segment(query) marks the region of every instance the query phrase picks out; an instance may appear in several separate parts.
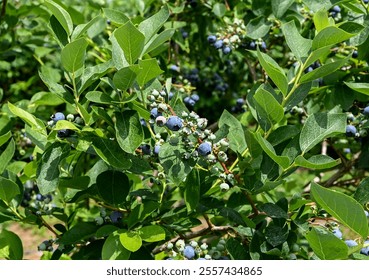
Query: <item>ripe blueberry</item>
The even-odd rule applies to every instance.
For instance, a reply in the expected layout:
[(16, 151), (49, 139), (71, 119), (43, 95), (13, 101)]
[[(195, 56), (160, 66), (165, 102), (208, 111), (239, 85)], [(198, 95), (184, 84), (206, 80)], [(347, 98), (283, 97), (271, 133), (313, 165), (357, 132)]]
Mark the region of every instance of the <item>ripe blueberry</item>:
[(195, 255), (195, 251), (193, 247), (188, 245), (186, 246), (185, 247), (183, 253), (186, 258), (188, 259), (192, 259)]
[(145, 155), (149, 155), (151, 154), (151, 150), (150, 145), (146, 144), (145, 144), (141, 146), (142, 153)]
[(358, 245), (356, 241), (352, 240), (345, 240), (345, 244), (346, 243), (348, 247), (354, 247)]
[(219, 49), (223, 47), (223, 40), (218, 40), (214, 43), (214, 47), (217, 49)]
[(56, 122), (60, 120), (65, 120), (65, 115), (63, 113), (59, 112), (55, 113), (52, 117), (52, 119), (55, 123)]
[(334, 235), (340, 239), (342, 238), (342, 232), (337, 228), (332, 231), (332, 232)]
[(356, 50), (354, 50), (352, 54), (353, 59), (354, 58), (357, 58), (358, 56), (358, 51)]
[(156, 108), (153, 108), (150, 112), (150, 116), (152, 119), (156, 119), (157, 117), (162, 115), (162, 113), (158, 111), (158, 108), (154, 107)]
[(170, 130), (174, 131), (177, 131), (183, 127), (182, 119), (177, 116), (172, 116), (167, 119), (166, 127), (167, 126)]
[(157, 155), (159, 154), (160, 149), (160, 145), (155, 145), (154, 150), (154, 154)]
[(363, 113), (364, 115), (369, 116), (369, 106), (368, 106), (364, 108)]
[(65, 129), (60, 129), (62, 130), (58, 130), (57, 135), (59, 138), (64, 138), (68, 137), (71, 133), (71, 130)]
[[(362, 254), (369, 256), (369, 247), (365, 247), (361, 249), (360, 252)], [(368, 244), (369, 242), (369, 240), (366, 240), (364, 243), (364, 245)]]
[(208, 42), (212, 44), (216, 42), (216, 38), (217, 39), (215, 35), (209, 35), (207, 38)]
[(210, 154), (212, 150), (211, 144), (208, 142), (204, 142), (200, 144), (198, 148), (198, 151), (201, 156), (206, 156)]
[(223, 53), (223, 54), (227, 55), (228, 54), (231, 52), (231, 48), (228, 46), (226, 46), (222, 49)]
[(198, 94), (193, 94), (189, 97), (196, 102), (199, 101), (200, 98)]
[(334, 12), (338, 13), (341, 12), (341, 8), (337, 5), (333, 6), (331, 10)]
[(111, 218), (112, 223), (118, 223), (122, 218), (122, 213), (117, 211), (113, 211), (110, 215), (110, 220)]
[(352, 125), (347, 125), (346, 130), (346, 136), (350, 137), (354, 137), (356, 135), (357, 131), (356, 127)]

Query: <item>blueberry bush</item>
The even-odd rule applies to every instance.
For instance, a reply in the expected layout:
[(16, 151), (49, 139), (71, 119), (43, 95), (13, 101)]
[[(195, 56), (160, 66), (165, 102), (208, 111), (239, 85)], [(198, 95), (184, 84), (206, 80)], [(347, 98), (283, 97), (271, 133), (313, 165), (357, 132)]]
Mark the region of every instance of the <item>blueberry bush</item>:
[(28, 224), (38, 230), (46, 229), (52, 237), (35, 246), (43, 253), (41, 259), (172, 259), (181, 260), (247, 259), (260, 260), (369, 259), (368, 220), (369, 194), (369, 121), (369, 47), (369, 3), (362, 0), (207, 0), (146, 0), (82, 1), (36, 0), (10, 1), (2, 0), (0, 16), (0, 99), (0, 258), (23, 259), (22, 238), (7, 227), (10, 223)]

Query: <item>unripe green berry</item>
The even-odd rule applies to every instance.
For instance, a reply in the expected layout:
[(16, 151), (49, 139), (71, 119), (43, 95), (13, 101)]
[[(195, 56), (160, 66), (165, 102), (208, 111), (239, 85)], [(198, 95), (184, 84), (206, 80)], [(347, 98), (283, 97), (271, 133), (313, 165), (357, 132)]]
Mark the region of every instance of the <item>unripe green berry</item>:
[(220, 187), (221, 191), (225, 192), (229, 190), (230, 187), (228, 186), (230, 185), (224, 182), (220, 184)]
[(194, 248), (198, 246), (198, 243), (196, 241), (192, 240), (190, 243), (190, 246)]
[(201, 249), (203, 250), (207, 250), (208, 246), (206, 243), (202, 243), (200, 246)]
[(74, 120), (74, 115), (72, 114), (68, 114), (66, 118), (68, 121), (73, 122)]
[(174, 247), (173, 243), (169, 242), (166, 247), (169, 251), (170, 250)]

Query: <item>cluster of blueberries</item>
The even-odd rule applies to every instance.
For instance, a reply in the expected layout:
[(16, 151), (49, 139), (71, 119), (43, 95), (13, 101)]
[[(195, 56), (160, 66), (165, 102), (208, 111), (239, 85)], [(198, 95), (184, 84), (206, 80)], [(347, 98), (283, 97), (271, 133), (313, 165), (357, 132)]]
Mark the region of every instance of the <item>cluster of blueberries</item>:
[[(67, 115), (67, 118), (62, 112), (58, 112), (51, 116), (51, 121), (48, 122), (48, 125), (51, 127), (55, 125), (58, 121), (63, 120), (73, 121), (77, 122), (77, 123), (81, 121), (80, 117), (74, 118), (74, 115), (70, 114)], [(72, 135), (73, 131), (69, 129), (60, 129), (62, 130), (58, 130), (57, 135), (60, 138), (65, 138)]]
[(341, 12), (341, 8), (337, 5), (333, 6), (330, 10), (330, 15), (334, 18), (338, 16)]
[(189, 108), (193, 108), (195, 105), (200, 99), (199, 95), (195, 93), (189, 96), (185, 97), (183, 101), (185, 105), (189, 107)]
[(107, 215), (106, 209), (103, 207), (101, 207), (100, 210), (100, 215), (95, 218), (95, 223), (98, 225), (103, 225), (105, 222), (110, 223), (116, 224), (120, 223), (123, 217), (123, 216), (122, 212), (116, 211), (111, 211), (110, 215)]
[(232, 106), (231, 108), (231, 112), (236, 113), (241, 113), (245, 112), (245, 100), (242, 98), (237, 98), (235, 106)]
[(214, 35), (209, 35), (207, 38), (208, 42), (214, 47), (217, 49), (221, 49), (223, 53), (223, 54), (227, 55), (227, 54), (231, 53), (232, 49), (230, 45), (225, 44), (223, 39), (219, 39)]
[[(349, 137), (359, 137), (361, 136), (359, 132), (358, 134), (357, 128), (352, 124), (348, 124), (346, 127), (346, 136)], [(368, 117), (369, 115), (369, 106), (367, 106), (363, 109), (362, 114), (366, 117)], [(353, 115), (350, 119), (349, 117), (349, 121), (354, 121), (355, 117)]]
[(36, 212), (36, 214), (42, 215), (43, 214), (51, 214), (53, 209), (57, 206), (53, 204), (52, 205), (53, 195), (51, 194), (42, 195), (39, 191), (38, 187), (37, 186), (33, 181), (30, 180), (25, 182), (24, 187), (24, 191), (21, 206), (25, 207), (29, 207), (33, 208)]
[(262, 51), (266, 51), (267, 50), (267, 46), (265, 42), (266, 41), (264, 41), (260, 39), (261, 40), (256, 40), (258, 41), (253, 40), (246, 44), (246, 48), (250, 50), (256, 50), (257, 48), (258, 45), (259, 47)]
[(169, 242), (166, 247), (167, 251), (167, 255), (169, 256), (166, 260), (182, 259), (193, 260), (226, 260), (230, 258), (228, 258), (225, 245), (226, 245), (226, 241), (224, 239), (220, 239), (217, 245), (213, 248), (209, 249), (209, 245), (205, 243), (200, 244), (196, 241), (192, 240), (187, 245), (183, 239), (179, 239), (175, 244)]

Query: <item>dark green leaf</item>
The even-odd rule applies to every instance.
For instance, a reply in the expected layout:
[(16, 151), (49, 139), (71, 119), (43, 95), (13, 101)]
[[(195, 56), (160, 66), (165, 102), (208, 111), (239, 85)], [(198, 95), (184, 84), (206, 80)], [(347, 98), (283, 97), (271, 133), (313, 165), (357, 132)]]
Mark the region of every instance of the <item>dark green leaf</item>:
[(113, 80), (114, 84), (116, 87), (124, 92), (128, 90), (133, 84), (137, 76), (138, 69), (135, 71), (132, 70), (132, 67), (126, 67), (122, 68), (114, 75)]
[(363, 205), (369, 202), (369, 178), (367, 177), (361, 181), (355, 192), (354, 197), (357, 201)]
[(334, 45), (343, 41), (345, 41), (356, 35), (356, 34), (349, 33), (335, 26), (328, 26), (320, 31), (315, 37), (313, 40), (312, 46), (313, 50), (317, 50), (317, 49), (325, 47)]
[(65, 70), (71, 73), (73, 73), (83, 67), (85, 58), (86, 50), (88, 43), (85, 38), (80, 38), (68, 44), (62, 49), (61, 56), (61, 61), (63, 66)]
[(126, 202), (126, 198), (129, 192), (130, 188), (129, 180), (126, 174), (116, 170), (107, 170), (98, 175), (96, 179), (96, 183), (98, 192), (102, 199), (107, 203), (114, 206), (120, 206)]
[(288, 217), (287, 212), (277, 205), (272, 203), (266, 203), (260, 206), (260, 210), (266, 213), (269, 217), (274, 218), (280, 218), (287, 219)]
[(4, 201), (5, 203), (9, 204), (13, 198), (15, 198), (20, 192), (19, 188), (17, 184), (11, 180), (3, 177), (0, 177), (0, 199)]
[(59, 242), (65, 245), (68, 245), (81, 242), (83, 240), (85, 240), (95, 235), (96, 231), (97, 231), (98, 227), (95, 223), (83, 222), (79, 222), (66, 232), (59, 238)]
[(232, 238), (229, 238), (226, 243), (226, 247), (227, 251), (230, 255), (233, 260), (245, 260), (249, 258), (246, 250), (242, 243), (236, 239)]
[(140, 60), (139, 63), (139, 70), (137, 74), (137, 83), (138, 83), (140, 87), (142, 87), (147, 83), (157, 77), (163, 72), (160, 68), (158, 63), (156, 59), (152, 58), (153, 59)]
[(282, 227), (272, 224), (265, 229), (265, 237), (268, 243), (274, 247), (278, 246), (282, 244), (286, 241), (288, 237), (289, 231), (287, 226)]
[(23, 247), (22, 242), (18, 235), (10, 231), (3, 229), (2, 229), (0, 233), (0, 258), (10, 259), (11, 260), (22, 260), (23, 258)]
[(188, 212), (192, 212), (196, 210), (197, 207), (200, 200), (200, 182), (199, 173), (197, 169), (193, 169), (188, 175), (184, 184), (184, 197), (186, 205)]
[(113, 233), (109, 235), (109, 236), (106, 240), (103, 246), (102, 253), (102, 259), (105, 260), (128, 260), (130, 257), (131, 252), (124, 248), (120, 241), (120, 231), (117, 231)]
[(369, 83), (360, 83), (348, 82), (344, 82), (347, 86), (353, 90), (361, 93), (367, 95), (369, 95)]
[(111, 104), (112, 102), (112, 98), (106, 93), (105, 93), (98, 91), (91, 91), (86, 94), (86, 98), (90, 101), (101, 104)]

